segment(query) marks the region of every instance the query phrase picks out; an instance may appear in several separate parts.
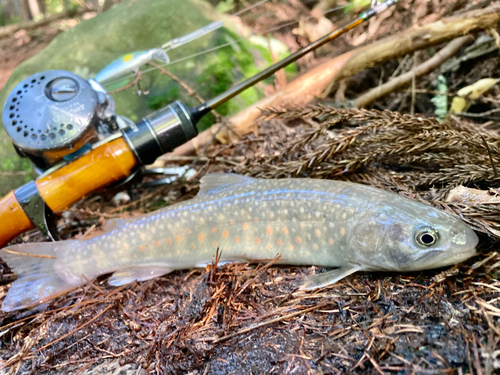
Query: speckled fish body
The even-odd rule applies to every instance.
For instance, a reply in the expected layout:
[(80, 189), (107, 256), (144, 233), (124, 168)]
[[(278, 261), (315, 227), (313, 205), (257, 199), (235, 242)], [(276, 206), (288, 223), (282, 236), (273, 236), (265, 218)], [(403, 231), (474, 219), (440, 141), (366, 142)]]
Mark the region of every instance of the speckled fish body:
[[(200, 193), (194, 198), (137, 218), (117, 222), (109, 231), (92, 239), (65, 241), (53, 243), (19, 245), (0, 251), (0, 256), (6, 260), (20, 276), (9, 292), (1, 308), (8, 310), (29, 306), (52, 297), (103, 274), (115, 272), (109, 281), (112, 285), (121, 285), (136, 280), (145, 280), (179, 269), (203, 266), (211, 262), (218, 248), (222, 252), (221, 261), (242, 261), (274, 258), (281, 253), (281, 262), (286, 264), (340, 267), (334, 275), (322, 276), (308, 285), (312, 287), (330, 284), (358, 270), (407, 271), (438, 267), (459, 262), (475, 254), (477, 238), (473, 231), (459, 219), (440, 211), (397, 195), (366, 186), (337, 181), (302, 179), (264, 180), (228, 174), (213, 174), (203, 178)], [(55, 258), (36, 258), (15, 254), (22, 253), (48, 255)]]

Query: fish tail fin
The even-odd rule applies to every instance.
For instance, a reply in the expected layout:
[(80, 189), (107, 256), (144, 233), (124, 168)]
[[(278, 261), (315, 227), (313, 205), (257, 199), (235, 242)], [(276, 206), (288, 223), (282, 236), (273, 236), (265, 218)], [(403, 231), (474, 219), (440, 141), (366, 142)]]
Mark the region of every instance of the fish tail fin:
[(62, 294), (83, 283), (79, 280), (71, 275), (64, 265), (62, 261), (58, 259), (58, 255), (68, 249), (75, 241), (59, 241), (61, 242), (37, 243), (33, 243), (16, 245), (0, 250), (0, 256), (17, 275), (18, 279), (14, 281), (2, 304), (2, 311), (11, 311), (31, 306), (38, 303), (46, 301)]

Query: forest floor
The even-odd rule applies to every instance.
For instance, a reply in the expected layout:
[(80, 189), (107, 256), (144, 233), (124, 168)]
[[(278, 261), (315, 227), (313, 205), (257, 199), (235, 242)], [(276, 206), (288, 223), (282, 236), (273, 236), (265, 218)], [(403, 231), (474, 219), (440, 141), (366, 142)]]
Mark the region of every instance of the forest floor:
[[(115, 288), (106, 284), (107, 275), (78, 289), (32, 309), (0, 314), (0, 365), (6, 373), (139, 374), (305, 374), (375, 373), (380, 374), (491, 374), (500, 371), (500, 247), (500, 203), (495, 162), (500, 164), (500, 142), (497, 111), (500, 107), (500, 87), (495, 86), (468, 107), (467, 112), (475, 114), (436, 121), (436, 97), (440, 94), (451, 100), (458, 90), (483, 78), (500, 78), (500, 63), (497, 47), (470, 58), (467, 49), (487, 34), (479, 32), (449, 60), (459, 61), (453, 69), (439, 69), (414, 80), (414, 84), (376, 100), (365, 110), (345, 109), (345, 103), (355, 99), (362, 93), (408, 71), (434, 55), (446, 43), (372, 66), (333, 86), (328, 94), (308, 108), (271, 109), (259, 121), (258, 134), (251, 134), (230, 145), (210, 144), (202, 157), (184, 158), (198, 172), (194, 178), (154, 187), (135, 187), (119, 195), (128, 203), (116, 205), (116, 193), (104, 192), (87, 197), (61, 216), (58, 226), (62, 238), (87, 238), (101, 232), (103, 224), (109, 219), (133, 216), (194, 197), (199, 188), (199, 178), (208, 172), (225, 171), (264, 177), (288, 176), (330, 178), (364, 183), (398, 193), (461, 216), (476, 229), (480, 237), (479, 254), (460, 265), (445, 269), (406, 274), (356, 273), (334, 285), (314, 291), (296, 291), (296, 280), (311, 273), (325, 271), (319, 267), (287, 267), (268, 264), (234, 264), (177, 272), (159, 278)], [(392, 12), (354, 30), (312, 56), (299, 60), (301, 74), (329, 59), (361, 45), (470, 10), (499, 5), (489, 1), (404, 0)], [(273, 35), (295, 50), (308, 42), (291, 21), (310, 16), (312, 2), (291, 0), (284, 2), (270, 2), (255, 8), (241, 20), (258, 33), (288, 24)], [(61, 29), (52, 26), (0, 40), (0, 76), (2, 81), (15, 66), (44, 47)], [(484, 190), (494, 201), (479, 204), (445, 199), (457, 184)], [(4, 296), (15, 277), (5, 265), (0, 263), (0, 296)], [(42, 241), (41, 235), (32, 230), (16, 242)], [(348, 16), (334, 12), (330, 17), (334, 24), (342, 24)], [(287, 84), (278, 78), (270, 93)], [(439, 89), (440, 75), (446, 80), (446, 93)], [(333, 150), (326, 158), (316, 150)]]

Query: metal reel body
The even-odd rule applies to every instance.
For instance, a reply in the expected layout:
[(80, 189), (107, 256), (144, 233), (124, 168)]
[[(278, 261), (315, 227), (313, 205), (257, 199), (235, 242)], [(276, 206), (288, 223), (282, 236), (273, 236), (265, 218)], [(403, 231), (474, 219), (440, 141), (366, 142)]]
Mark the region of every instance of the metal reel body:
[(71, 72), (60, 70), (51, 70), (34, 74), (21, 82), (11, 91), (5, 103), (3, 111), (3, 123), (16, 148), (20, 154), (29, 158), (35, 165), (39, 171), (43, 171), (53, 166), (63, 160), (69, 160), (73, 158), (87, 146), (108, 134), (99, 135), (102, 131), (102, 121), (109, 123), (110, 119), (99, 118), (104, 114), (110, 117), (114, 117), (114, 104), (111, 98), (95, 90), (89, 82)]

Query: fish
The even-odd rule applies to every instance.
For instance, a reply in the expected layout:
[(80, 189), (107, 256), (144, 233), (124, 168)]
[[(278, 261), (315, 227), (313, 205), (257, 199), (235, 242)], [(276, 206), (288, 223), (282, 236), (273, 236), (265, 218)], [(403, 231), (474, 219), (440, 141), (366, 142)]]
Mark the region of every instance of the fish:
[(192, 199), (172, 205), (139, 217), (119, 220), (102, 234), (93, 238), (44, 243), (19, 244), (0, 250), (0, 256), (18, 276), (10, 288), (2, 305), (3, 311), (12, 311), (45, 302), (102, 275), (112, 273), (107, 283), (117, 286), (158, 277), (173, 271), (205, 266), (211, 263), (215, 254), (220, 249), (220, 262), (246, 262), (274, 258), (280, 253), (279, 263), (305, 266), (338, 267), (333, 270), (305, 277), (299, 284), (300, 289), (312, 289), (332, 284), (357, 271), (408, 272), (444, 267), (464, 261), (475, 254), (478, 238), (474, 231), (459, 218), (424, 204), (373, 187), (342, 181), (300, 178), (267, 180), (232, 174), (217, 173), (203, 176), (199, 193)]
[(137, 70), (142, 66), (153, 60), (168, 64), (170, 60), (166, 52), (159, 48), (156, 48), (145, 51), (138, 51), (126, 54), (115, 60), (102, 69), (93, 79), (101, 84), (107, 82)]

